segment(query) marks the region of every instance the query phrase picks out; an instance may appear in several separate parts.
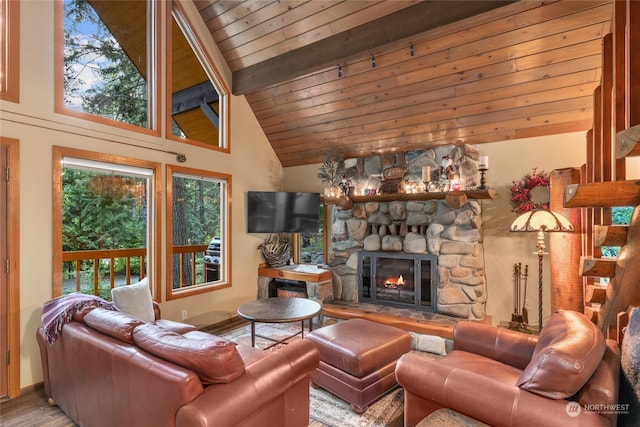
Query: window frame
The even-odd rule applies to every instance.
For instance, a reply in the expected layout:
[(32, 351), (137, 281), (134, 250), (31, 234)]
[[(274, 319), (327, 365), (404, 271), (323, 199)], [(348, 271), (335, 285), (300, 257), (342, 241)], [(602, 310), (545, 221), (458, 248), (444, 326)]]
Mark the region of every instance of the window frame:
[[(166, 138), (175, 141), (226, 153), (230, 153), (230, 90), (223, 77), (198, 34), (193, 30), (194, 26), (180, 2), (172, 1), (167, 8), (167, 15), (165, 23), (166, 31), (166, 73), (168, 77), (166, 81), (166, 96), (165, 127)], [(218, 93), (219, 97), (220, 113), (219, 145), (215, 146), (187, 138), (181, 138), (172, 134), (171, 125), (172, 87), (171, 83), (172, 69), (172, 23), (174, 19), (193, 51), (200, 64)]]
[[(328, 244), (330, 241), (330, 236), (328, 236), (329, 228), (326, 222), (329, 220), (330, 216), (329, 210), (334, 206), (324, 203), (323, 204), (323, 225), (322, 230), (323, 252), (323, 263), (326, 263), (328, 258)], [(302, 233), (292, 233), (291, 236), (292, 256), (294, 264), (300, 264), (302, 244), (301, 243)]]
[(20, 64), (19, 47), (20, 14), (19, 10), (20, 2), (9, 0), (0, 0), (0, 35), (1, 33), (0, 42), (2, 45), (1, 55), (2, 66), (1, 70), (4, 70), (4, 74), (0, 74), (0, 99), (16, 103), (19, 103), (19, 90)]
[[(232, 228), (231, 220), (232, 216), (232, 175), (212, 171), (192, 168), (176, 165), (166, 164), (165, 181), (166, 192), (165, 196), (166, 226), (165, 234), (166, 238), (166, 260), (165, 297), (167, 301), (191, 296), (232, 287), (232, 259), (231, 255), (232, 247), (230, 235)], [(173, 280), (172, 276), (173, 262), (173, 220), (172, 216), (173, 200), (173, 174), (190, 175), (195, 178), (204, 177), (225, 181), (226, 193), (222, 204), (227, 207), (221, 209), (221, 245), (220, 249), (221, 255), (222, 276), (218, 282), (206, 282), (200, 285), (174, 290), (172, 286)]]
[(54, 21), (56, 29), (54, 33), (54, 111), (60, 114), (149, 135), (160, 136), (160, 108), (159, 103), (160, 95), (159, 82), (162, 78), (159, 63), (161, 49), (159, 39), (161, 16), (160, 10), (161, 2), (146, 0), (150, 16), (147, 20), (147, 45), (147, 54), (149, 59), (147, 83), (148, 87), (148, 127), (143, 127), (98, 116), (89, 113), (73, 110), (65, 106), (64, 99), (64, 0), (56, 0), (54, 7)]
[(160, 247), (159, 238), (161, 230), (160, 214), (161, 198), (161, 164), (156, 162), (109, 154), (58, 146), (53, 146), (53, 204), (52, 208), (53, 226), (52, 247), (53, 259), (53, 298), (61, 296), (63, 290), (62, 253), (62, 180), (63, 160), (65, 156), (94, 161), (133, 166), (153, 170), (153, 176), (149, 190), (150, 203), (147, 229), (149, 240), (147, 245), (148, 251), (148, 263), (147, 276), (149, 277), (150, 289), (156, 301), (161, 302), (160, 269)]

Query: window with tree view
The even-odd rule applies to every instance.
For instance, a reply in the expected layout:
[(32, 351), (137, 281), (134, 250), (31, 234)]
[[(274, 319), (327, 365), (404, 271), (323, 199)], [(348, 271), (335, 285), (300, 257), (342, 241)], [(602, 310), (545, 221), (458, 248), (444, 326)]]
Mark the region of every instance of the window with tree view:
[(149, 54), (151, 44), (149, 40), (148, 22), (152, 22), (148, 17), (153, 11), (152, 3), (142, 0), (117, 1), (64, 0), (64, 29), (63, 102), (65, 108), (77, 112), (86, 113), (104, 118), (145, 128), (151, 127), (150, 88), (149, 79), (152, 75), (153, 68), (148, 59), (154, 56)]
[(136, 282), (149, 275), (152, 249), (150, 234), (151, 214), (153, 207), (154, 169), (66, 156), (62, 160), (61, 179), (61, 244), (62, 248), (61, 265), (62, 294), (78, 292), (97, 295), (109, 301), (112, 288)]
[(230, 248), (227, 238), (227, 227), (229, 211), (228, 196), (230, 189), (230, 176), (213, 172), (174, 166), (167, 166), (167, 179), (171, 180), (167, 188), (167, 214), (171, 216), (167, 234), (169, 243), (168, 256), (167, 300), (207, 290), (229, 286), (228, 267), (228, 255)]
[(320, 264), (324, 263), (324, 255), (325, 237), (323, 232), (325, 216), (324, 213), (325, 205), (320, 204), (319, 213), (319, 228), (317, 232), (313, 233), (306, 232), (296, 234), (298, 246), (297, 254), (298, 258), (295, 262), (303, 264)]
[[(633, 211), (633, 207), (612, 207), (612, 225), (628, 225), (630, 221)], [(603, 257), (617, 257), (620, 250), (620, 246), (601, 246), (601, 252)]]

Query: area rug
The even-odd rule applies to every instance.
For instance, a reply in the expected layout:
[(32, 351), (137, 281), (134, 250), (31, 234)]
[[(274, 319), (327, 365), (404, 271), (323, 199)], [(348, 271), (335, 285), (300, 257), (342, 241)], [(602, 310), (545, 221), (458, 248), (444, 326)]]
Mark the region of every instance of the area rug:
[[(349, 404), (336, 396), (320, 388), (310, 387), (310, 421), (315, 421), (329, 427), (400, 427), (403, 423), (403, 390), (399, 388), (389, 393), (370, 406), (364, 414), (357, 414), (352, 411)], [(289, 341), (300, 339), (300, 335), (291, 336), (301, 331), (301, 323), (281, 323), (267, 324), (257, 323), (256, 328), (256, 347), (269, 351), (275, 351), (283, 345), (261, 337), (259, 335), (280, 341)], [(250, 325), (246, 325), (218, 335), (239, 344), (251, 345), (251, 338)], [(308, 333), (309, 329), (305, 328), (304, 333)]]
[(349, 404), (341, 399), (322, 389), (311, 387), (310, 410), (310, 417), (314, 420), (331, 427), (353, 426), (362, 427), (398, 427), (403, 425), (403, 390), (399, 388), (384, 396), (368, 408), (367, 411), (360, 415), (352, 411)]

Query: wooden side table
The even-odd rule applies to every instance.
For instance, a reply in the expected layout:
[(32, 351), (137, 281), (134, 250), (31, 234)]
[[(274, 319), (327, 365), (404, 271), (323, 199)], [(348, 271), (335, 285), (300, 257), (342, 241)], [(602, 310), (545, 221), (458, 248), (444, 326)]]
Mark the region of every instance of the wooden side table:
[(279, 267), (269, 267), (265, 265), (261, 265), (258, 270), (258, 299), (269, 298), (269, 284), (272, 279), (281, 279), (301, 281), (305, 282), (307, 294), (308, 298), (318, 303), (322, 306), (324, 301), (333, 299), (333, 294), (332, 271), (327, 269), (320, 268), (316, 265), (306, 264), (298, 264)]

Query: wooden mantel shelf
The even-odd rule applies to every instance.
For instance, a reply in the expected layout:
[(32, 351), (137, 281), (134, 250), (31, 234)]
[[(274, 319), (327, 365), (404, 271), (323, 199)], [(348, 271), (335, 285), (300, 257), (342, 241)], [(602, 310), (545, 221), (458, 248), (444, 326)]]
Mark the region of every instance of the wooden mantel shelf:
[(495, 199), (497, 195), (496, 189), (485, 189), (483, 190), (467, 190), (461, 191), (439, 192), (400, 193), (382, 194), (367, 196), (345, 196), (334, 198), (323, 197), (322, 200), (325, 204), (334, 204), (343, 209), (350, 209), (354, 203), (379, 202), (404, 201), (415, 201), (438, 200), (446, 199), (448, 196), (464, 194), (468, 199)]

